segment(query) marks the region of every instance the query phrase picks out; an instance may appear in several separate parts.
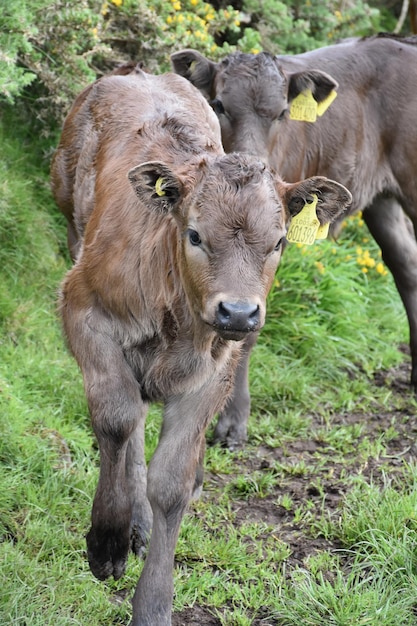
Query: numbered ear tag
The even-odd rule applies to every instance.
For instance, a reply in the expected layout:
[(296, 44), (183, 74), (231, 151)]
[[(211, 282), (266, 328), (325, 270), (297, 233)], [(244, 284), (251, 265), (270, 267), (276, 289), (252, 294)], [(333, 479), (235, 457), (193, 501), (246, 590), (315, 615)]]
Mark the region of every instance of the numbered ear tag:
[(313, 201), (310, 203), (306, 203), (302, 210), (297, 215), (293, 217), (286, 237), (289, 242), (295, 243), (299, 243), (308, 245), (312, 245), (315, 241), (320, 224), (316, 214), (316, 207), (318, 199), (317, 195), (313, 194)]
[(318, 116), (322, 116), (335, 99), (337, 96), (337, 92), (334, 90), (332, 90), (325, 100), (324, 100), (317, 105), (317, 114)]
[(325, 223), (327, 224), (320, 225), (316, 234), (316, 240), (326, 239), (328, 235), (329, 229), (329, 223)]
[(298, 95), (290, 104), (290, 119), (300, 121), (315, 122), (317, 118), (317, 103), (312, 94), (311, 90), (307, 89)]

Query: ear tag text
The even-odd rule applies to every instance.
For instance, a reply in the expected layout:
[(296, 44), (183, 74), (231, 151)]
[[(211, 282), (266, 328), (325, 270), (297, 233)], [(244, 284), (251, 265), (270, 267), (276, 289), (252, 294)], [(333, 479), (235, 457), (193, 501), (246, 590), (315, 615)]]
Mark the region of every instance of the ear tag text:
[(316, 214), (316, 207), (318, 199), (316, 194), (313, 194), (313, 201), (310, 203), (306, 203), (302, 210), (297, 215), (293, 217), (286, 237), (289, 242), (294, 243), (298, 243), (308, 245), (312, 245), (316, 239), (320, 224)]
[(155, 191), (157, 195), (161, 197), (166, 195), (166, 192), (163, 190), (162, 186), (163, 186), (165, 182), (163, 178), (161, 177), (160, 177), (156, 180), (155, 185)]
[(317, 118), (317, 111), (318, 105), (312, 94), (311, 90), (307, 89), (294, 98), (290, 105), (290, 120), (300, 121), (315, 122)]
[(318, 116), (322, 116), (335, 99), (337, 96), (337, 92), (333, 89), (329, 94), (322, 102), (318, 103), (317, 108), (317, 114)]

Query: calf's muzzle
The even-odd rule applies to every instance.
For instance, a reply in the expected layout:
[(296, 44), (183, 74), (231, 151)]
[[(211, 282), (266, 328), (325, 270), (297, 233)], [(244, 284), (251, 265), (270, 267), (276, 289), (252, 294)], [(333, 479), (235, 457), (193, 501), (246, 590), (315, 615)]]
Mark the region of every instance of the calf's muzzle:
[(251, 301), (240, 301), (234, 302), (220, 301), (217, 306), (215, 312), (214, 326), (220, 334), (232, 339), (241, 339), (243, 335), (249, 332), (257, 331), (261, 326), (261, 311), (258, 303)]

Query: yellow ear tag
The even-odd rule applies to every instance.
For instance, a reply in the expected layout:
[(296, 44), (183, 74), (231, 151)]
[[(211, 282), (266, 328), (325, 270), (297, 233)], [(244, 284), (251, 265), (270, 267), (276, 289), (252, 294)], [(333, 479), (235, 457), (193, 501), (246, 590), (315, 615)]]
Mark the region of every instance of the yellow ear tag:
[(293, 217), (286, 237), (289, 242), (310, 245), (314, 243), (320, 224), (316, 214), (316, 207), (318, 199), (317, 195), (313, 194), (313, 201), (310, 203), (306, 203), (302, 210), (297, 215)]
[(317, 114), (318, 116), (322, 116), (335, 99), (337, 96), (337, 92), (334, 90), (332, 90), (325, 100), (324, 100), (317, 105)]
[(165, 182), (163, 178), (161, 177), (160, 177), (156, 180), (155, 187), (155, 191), (158, 196), (162, 196), (166, 195), (166, 193), (162, 188), (162, 186)]
[(327, 224), (320, 225), (316, 234), (316, 240), (326, 239), (328, 235), (329, 229), (329, 223), (325, 223)]
[(312, 94), (311, 90), (307, 89), (296, 97), (290, 104), (290, 119), (293, 120), (300, 121), (315, 122), (317, 118), (317, 103)]

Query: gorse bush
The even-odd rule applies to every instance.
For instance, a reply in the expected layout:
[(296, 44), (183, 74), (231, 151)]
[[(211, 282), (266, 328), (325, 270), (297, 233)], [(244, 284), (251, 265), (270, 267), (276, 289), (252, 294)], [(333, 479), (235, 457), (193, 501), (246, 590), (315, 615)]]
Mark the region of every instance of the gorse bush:
[(324, 4), (316, 0), (293, 4), (274, 0), (233, 2), (240, 10), (221, 2), (215, 5), (201, 0), (34, 0), (28, 4), (25, 0), (0, 1), (0, 98), (13, 103), (18, 97), (25, 102), (42, 122), (44, 131), (56, 122), (60, 124), (72, 101), (84, 86), (119, 63), (131, 60), (142, 62), (150, 71), (158, 73), (169, 69), (169, 54), (177, 48), (191, 47), (216, 60), (235, 49), (255, 53), (264, 48), (272, 52), (298, 52), (330, 43), (341, 37), (374, 33), (378, 29), (379, 10), (370, 8), (366, 3), (341, 3), (337, 0)]
[(0, 97), (10, 102), (21, 96), (36, 112), (37, 117), (46, 122), (61, 121), (73, 100), (83, 87), (101, 74), (126, 61), (136, 60), (155, 73), (169, 70), (169, 53), (176, 48), (188, 46), (197, 48), (213, 58), (218, 58), (232, 48), (227, 42), (230, 34), (246, 52), (259, 42), (259, 36), (240, 36), (240, 14), (231, 8), (217, 10), (202, 0), (155, 0), (111, 0), (103, 2), (95, 0), (36, 0), (29, 4), (19, 0), (4, 6), (0, 12), (0, 55)]
[(305, 2), (282, 2), (274, 0), (245, 0), (244, 8), (251, 16), (252, 23), (261, 36), (262, 47), (276, 54), (299, 53), (336, 42), (340, 39), (353, 36), (362, 36), (371, 34), (381, 29), (380, 16), (379, 10), (371, 7), (361, 0), (357, 2), (334, 0), (329, 0), (324, 3), (319, 0), (305, 0)]

